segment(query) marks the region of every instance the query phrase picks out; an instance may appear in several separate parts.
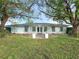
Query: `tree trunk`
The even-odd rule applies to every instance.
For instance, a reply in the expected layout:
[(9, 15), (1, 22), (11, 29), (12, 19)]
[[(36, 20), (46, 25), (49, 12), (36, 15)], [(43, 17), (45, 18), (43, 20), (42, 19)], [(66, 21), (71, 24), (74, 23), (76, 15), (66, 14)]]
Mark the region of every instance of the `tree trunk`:
[(73, 24), (72, 33), (72, 35), (77, 37), (77, 27), (79, 27), (75, 24)]
[(7, 9), (7, 3), (5, 3), (3, 8), (2, 9), (2, 13), (3, 15), (1, 19), (1, 28), (4, 29), (5, 28), (5, 24), (8, 18)]
[(1, 29), (5, 29), (5, 24), (8, 18), (8, 16), (7, 15), (3, 15), (3, 16), (1, 20)]

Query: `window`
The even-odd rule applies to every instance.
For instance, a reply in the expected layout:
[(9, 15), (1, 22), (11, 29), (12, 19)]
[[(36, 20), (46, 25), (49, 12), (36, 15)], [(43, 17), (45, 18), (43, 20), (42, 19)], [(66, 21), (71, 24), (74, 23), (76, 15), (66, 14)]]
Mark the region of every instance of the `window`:
[(25, 32), (28, 32), (28, 26), (25, 27)]
[(47, 27), (44, 27), (44, 32), (48, 31), (47, 30)]
[(36, 30), (36, 28), (34, 27), (32, 27), (32, 31), (35, 32)]
[(60, 31), (63, 31), (63, 27), (60, 27)]
[(53, 25), (52, 30), (52, 32), (55, 32), (55, 27)]

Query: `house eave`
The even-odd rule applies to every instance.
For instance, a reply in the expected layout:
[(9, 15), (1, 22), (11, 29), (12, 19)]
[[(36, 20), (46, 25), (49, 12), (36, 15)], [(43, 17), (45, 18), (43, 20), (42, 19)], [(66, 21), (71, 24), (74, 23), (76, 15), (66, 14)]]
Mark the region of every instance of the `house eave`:
[(17, 26), (22, 26), (20, 27), (25, 26), (32, 26), (41, 25), (48, 26), (46, 25), (50, 26), (54, 26), (59, 27), (64, 26), (62, 27), (67, 27), (69, 25), (61, 24), (56, 24), (44, 23), (34, 23), (32, 24), (21, 24), (9, 25), (4, 26), (6, 27)]

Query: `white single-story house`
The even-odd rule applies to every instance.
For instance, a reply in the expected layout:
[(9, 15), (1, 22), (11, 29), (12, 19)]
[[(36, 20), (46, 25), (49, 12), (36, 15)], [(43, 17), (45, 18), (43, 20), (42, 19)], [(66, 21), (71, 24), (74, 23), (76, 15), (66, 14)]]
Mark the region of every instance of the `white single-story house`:
[(16, 18), (11, 17), (9, 18), (8, 19), (8, 20), (5, 25), (6, 27), (11, 28), (11, 33), (22, 34), (27, 34), (38, 33), (42, 33), (55, 34), (59, 34), (66, 33), (66, 29), (68, 25), (69, 24), (64, 23), (66, 22), (61, 22), (50, 19), (48, 20), (41, 19), (43, 20), (39, 19), (35, 19), (27, 20), (26, 16), (25, 18), (20, 17), (22, 18), (18, 17), (19, 18), (15, 17)]

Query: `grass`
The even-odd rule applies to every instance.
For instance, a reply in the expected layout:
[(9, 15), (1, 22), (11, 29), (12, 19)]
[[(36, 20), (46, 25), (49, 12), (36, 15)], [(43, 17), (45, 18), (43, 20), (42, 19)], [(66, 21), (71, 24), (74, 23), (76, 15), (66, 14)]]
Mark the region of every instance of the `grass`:
[(79, 38), (70, 37), (66, 35), (54, 35), (49, 37), (51, 38), (47, 39), (39, 39), (41, 40), (36, 39), (32, 39), (31, 37), (24, 35), (7, 35), (6, 37), (2, 38), (0, 38), (0, 59), (79, 59)]

